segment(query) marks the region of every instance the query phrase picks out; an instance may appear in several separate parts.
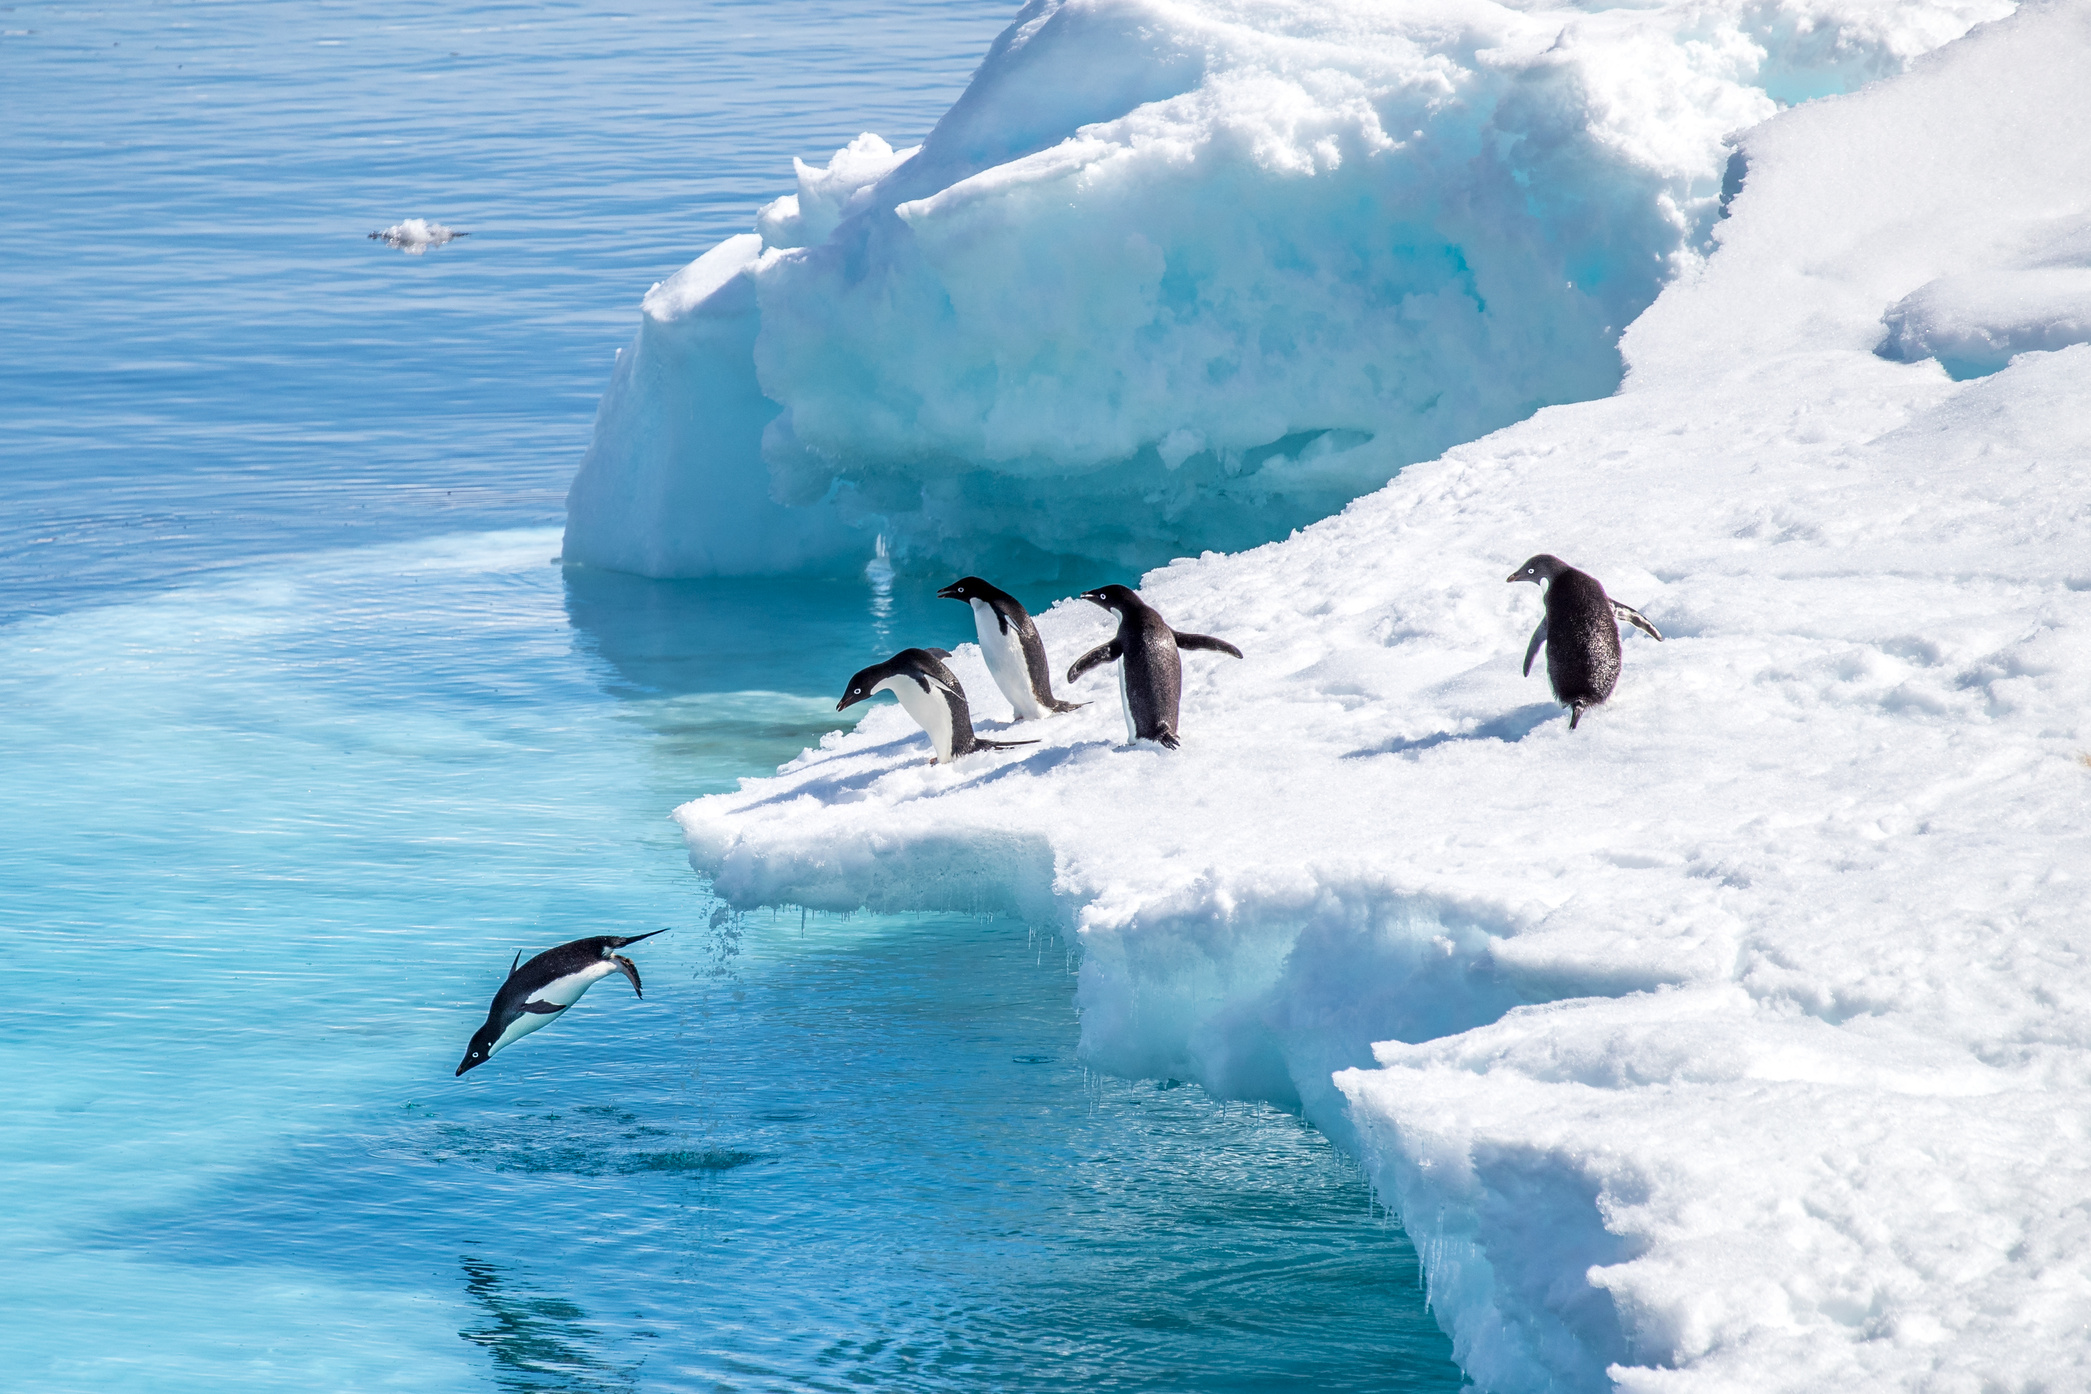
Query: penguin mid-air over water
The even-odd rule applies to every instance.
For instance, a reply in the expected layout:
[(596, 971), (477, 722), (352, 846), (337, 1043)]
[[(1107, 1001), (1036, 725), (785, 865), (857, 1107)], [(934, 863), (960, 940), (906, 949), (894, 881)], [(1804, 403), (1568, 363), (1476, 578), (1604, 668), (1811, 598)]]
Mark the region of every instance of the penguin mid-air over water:
[(1241, 652), (1228, 642), (1209, 636), (1177, 632), (1132, 590), (1124, 585), (1109, 585), (1084, 592), (1081, 597), (1116, 614), (1120, 625), (1114, 639), (1082, 656), (1067, 671), (1070, 685), (1092, 667), (1119, 659), (1120, 689), (1130, 742), (1148, 738), (1171, 750), (1180, 747), (1177, 731), (1181, 690), (1181, 663), (1178, 650), (1210, 650), (1242, 658)]
[(1621, 667), (1621, 640), (1617, 620), (1622, 617), (1660, 642), (1663, 636), (1638, 610), (1610, 598), (1598, 580), (1548, 554), (1534, 555), (1505, 581), (1543, 584), (1544, 616), (1533, 634), (1524, 657), (1523, 673), (1528, 676), (1542, 642), (1546, 648), (1548, 678), (1557, 701), (1571, 709), (1571, 730), (1575, 730), (1585, 709), (1605, 702), (1613, 692)]
[(977, 577), (967, 576), (937, 591), (938, 597), (968, 602), (974, 616), (979, 644), (991, 676), (1012, 706), (1016, 720), (1040, 719), (1050, 713), (1072, 711), (1085, 704), (1058, 700), (1051, 691), (1050, 669), (1043, 644), (1031, 616), (1015, 598)]
[(946, 762), (981, 749), (1004, 749), (1037, 743), (1033, 741), (1007, 742), (982, 739), (973, 733), (967, 700), (958, 679), (941, 660), (950, 656), (947, 650), (913, 648), (901, 651), (885, 662), (861, 670), (851, 678), (836, 708), (838, 712), (881, 692), (892, 692), (906, 711), (931, 738), (935, 753), (932, 763)]
[(614, 951), (667, 931), (658, 930), (631, 937), (599, 936), (572, 941), (539, 954), (523, 964), (519, 950), (508, 977), (495, 995), (485, 1023), (473, 1036), (455, 1075), (460, 1076), (490, 1059), (493, 1054), (547, 1024), (584, 995), (595, 982), (619, 970), (630, 980), (637, 995), (644, 996), (635, 963)]

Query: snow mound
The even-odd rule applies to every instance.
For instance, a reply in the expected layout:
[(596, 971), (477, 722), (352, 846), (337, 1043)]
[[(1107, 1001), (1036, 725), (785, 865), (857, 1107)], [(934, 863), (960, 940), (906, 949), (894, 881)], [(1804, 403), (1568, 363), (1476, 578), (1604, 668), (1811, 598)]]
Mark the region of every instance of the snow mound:
[(569, 501), (568, 560), (662, 576), (818, 570), (862, 562), (877, 531), (901, 564), (1073, 576), (1072, 557), (1137, 568), (1201, 547), (1243, 548), (1328, 515), (1406, 466), (1553, 404), (1605, 396), (1620, 381), (1619, 332), (1706, 246), (1731, 159), (1727, 138), (1791, 101), (1900, 71), (1913, 56), (2009, 10), (2007, 0), (1673, 0), (1656, 3), (1517, 6), (1470, 0), (1403, 6), (1340, 0), (1032, 0), (997, 41), (966, 92), (919, 148), (897, 151), (865, 134), (819, 169), (798, 161), (796, 191), (646, 299), (636, 341), (621, 355)]
[[(778, 772), (678, 810), (695, 866), (733, 903), (998, 909), (1080, 933), (1083, 1051), (1100, 1068), (1197, 1080), (1218, 1093), (1293, 1102), (1361, 1158), (1425, 1256), (1433, 1307), (1479, 1385), (1501, 1391), (2035, 1390), (2091, 1387), (2091, 942), (2085, 931), (2091, 818), (2091, 344), (2022, 352), (1978, 380), (1878, 354), (1883, 316), (1927, 285), (1989, 285), (2091, 208), (2091, 9), (2053, 4), (1977, 30), (1889, 83), (1785, 113), (1742, 138), (1749, 173), (1705, 265), (1672, 284), (1622, 341), (1631, 371), (1613, 398), (1556, 408), (1422, 465), (1289, 541), (1156, 570), (1142, 590), (1174, 624), (1238, 643), (1246, 660), (1187, 654), (1182, 751), (1125, 748), (1110, 676), (1096, 673), (1067, 693), (1094, 706), (1024, 728), (1041, 746), (929, 766), (925, 738), (888, 706)], [(1575, 732), (1519, 664), (1539, 603), (1503, 576), (1541, 549), (1586, 567), (1665, 630), (1663, 645), (1629, 631), (1618, 694)], [(1058, 666), (1110, 632), (1102, 610), (1064, 601), (1038, 620)], [(952, 660), (989, 735), (1005, 711), (975, 651)]]
[(1935, 357), (1958, 380), (1999, 371), (2016, 353), (2052, 350), (2091, 341), (2091, 263), (2081, 267), (2007, 270), (1941, 278), (1918, 289), (1889, 309), (1883, 320), (1889, 331), (1882, 354), (1908, 362)]

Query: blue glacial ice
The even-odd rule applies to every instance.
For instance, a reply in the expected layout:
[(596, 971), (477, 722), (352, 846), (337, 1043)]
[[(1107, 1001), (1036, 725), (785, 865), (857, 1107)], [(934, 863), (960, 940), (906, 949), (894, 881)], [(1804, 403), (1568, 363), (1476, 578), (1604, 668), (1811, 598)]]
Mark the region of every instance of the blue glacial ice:
[(637, 338), (621, 353), (569, 501), (567, 560), (662, 577), (855, 569), (881, 533), (901, 562), (1054, 577), (1075, 557), (1130, 569), (1203, 548), (1237, 549), (1283, 536), (1383, 484), (1399, 469), (1555, 404), (1606, 396), (1621, 380), (1620, 334), (1670, 279), (1700, 264), (1721, 207), (1733, 136), (1792, 101), (1884, 76), (2010, 6), (2002, 0), (1510, 6), (1473, 0), (1412, 4), (1032, 0), (996, 41), (967, 90), (919, 147), (899, 150), (866, 133), (819, 167), (797, 162), (797, 190), (645, 296)]

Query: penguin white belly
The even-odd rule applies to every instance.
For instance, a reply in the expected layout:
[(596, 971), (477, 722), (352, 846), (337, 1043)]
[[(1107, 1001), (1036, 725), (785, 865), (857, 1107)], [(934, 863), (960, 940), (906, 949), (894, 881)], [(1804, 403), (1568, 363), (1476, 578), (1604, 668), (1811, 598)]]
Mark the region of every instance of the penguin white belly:
[[(569, 1006), (580, 999), (594, 983), (618, 969), (613, 962), (606, 960), (556, 980), (532, 992), (527, 1000)], [(506, 1028), (490, 1049), (489, 1055), (549, 1024), (562, 1013), (523, 1012)]]
[(1136, 742), (1139, 738), (1136, 720), (1130, 702), (1125, 662), (1122, 658), (1118, 665), (1118, 683), (1122, 709), (1128, 733), (1128, 744)]
[(952, 757), (953, 725), (946, 695), (940, 690), (933, 689), (911, 677), (895, 677), (884, 680), (873, 691), (891, 691), (909, 715), (930, 736), (937, 760), (948, 762)]
[(993, 607), (979, 599), (970, 602), (974, 614), (978, 639), (986, 664), (997, 686), (1010, 702), (1016, 719), (1042, 719), (1046, 714), (1032, 689), (1030, 675), (1020, 636), (1015, 630), (1004, 632)]

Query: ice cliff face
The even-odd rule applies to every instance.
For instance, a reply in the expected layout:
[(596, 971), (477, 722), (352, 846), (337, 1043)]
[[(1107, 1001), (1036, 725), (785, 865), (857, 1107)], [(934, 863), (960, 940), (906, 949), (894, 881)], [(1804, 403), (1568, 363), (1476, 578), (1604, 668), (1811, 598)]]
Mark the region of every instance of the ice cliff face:
[[(2071, 297), (2027, 294), (2033, 278), (2091, 272), (2091, 7), (2029, 6), (1860, 94), (1790, 110), (1741, 137), (1749, 172), (1707, 259), (1672, 283), (1624, 336), (1625, 385), (1449, 451), (1285, 542), (1154, 571), (1142, 590), (1174, 624), (1238, 643), (1246, 659), (1186, 663), (1182, 752), (1125, 748), (1111, 681), (1094, 676), (1066, 694), (1096, 705), (1022, 730), (1041, 745), (931, 768), (922, 734), (888, 709), (768, 778), (679, 809), (694, 864), (734, 903), (1003, 909), (1080, 933), (1083, 1052), (1100, 1067), (1294, 1103), (1361, 1156), (1426, 1258), (1432, 1305), (1479, 1386), (1500, 1391), (2053, 1390), (2091, 1388), (2091, 932), (2091, 338)], [(1663, 645), (1629, 633), (1619, 693), (1575, 732), (1518, 667), (1539, 603), (1501, 578), (1540, 549), (1585, 566), (1665, 629)], [(1110, 632), (1102, 611), (1069, 602), (1038, 621), (1060, 665)], [(952, 660), (989, 735), (1005, 710), (975, 652)], [(2026, 348), (1979, 377), (1962, 354)]]
[(1619, 383), (1618, 336), (1669, 279), (1696, 264), (1720, 209), (1732, 135), (1790, 102), (1900, 71), (1912, 57), (2009, 8), (2005, 0), (1708, 0), (1635, 6), (1124, 0), (1033, 0), (997, 41), (968, 90), (918, 150), (896, 151), (867, 134), (820, 168), (798, 165), (798, 191), (646, 297), (638, 339), (622, 354), (569, 503), (567, 560), (657, 575), (745, 574), (858, 566), (879, 531), (904, 563), (1054, 575), (1069, 557), (1138, 567), (1204, 548), (1243, 548), (1326, 516), (1410, 464), (1554, 404), (1603, 396)]

